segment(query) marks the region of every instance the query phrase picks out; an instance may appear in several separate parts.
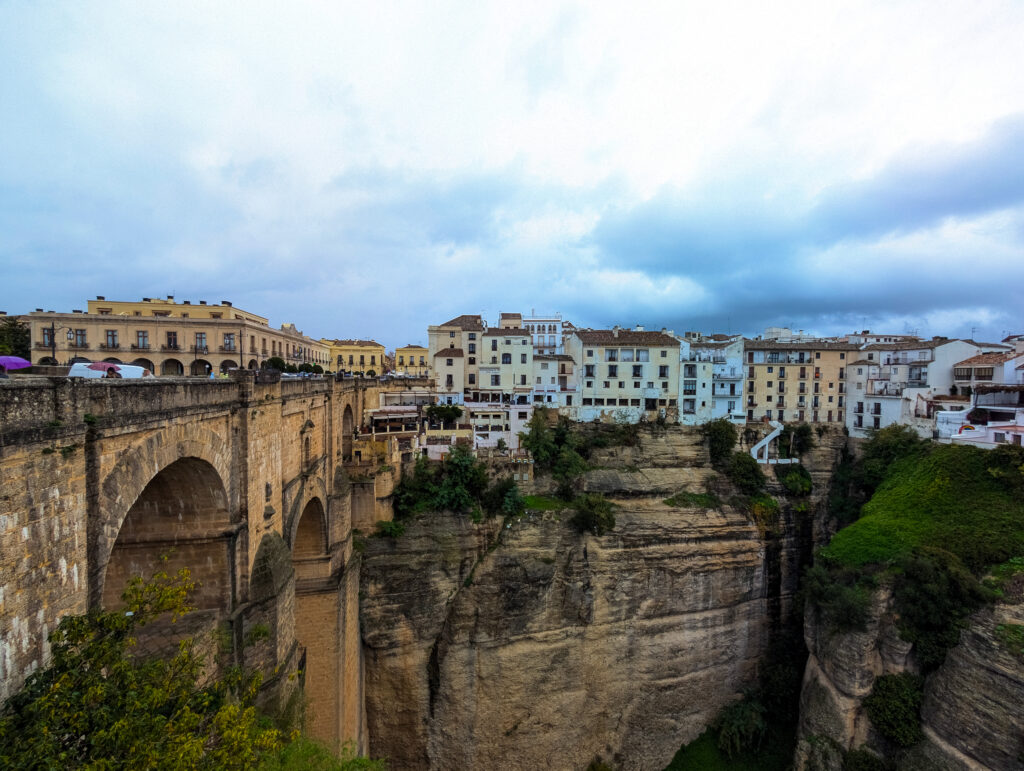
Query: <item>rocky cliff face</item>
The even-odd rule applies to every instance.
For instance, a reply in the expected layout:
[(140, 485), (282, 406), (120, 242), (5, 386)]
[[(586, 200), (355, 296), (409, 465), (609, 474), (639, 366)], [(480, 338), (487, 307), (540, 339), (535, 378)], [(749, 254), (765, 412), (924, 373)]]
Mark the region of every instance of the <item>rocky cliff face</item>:
[[(370, 538), (363, 567), (362, 625), (366, 659), (366, 697), (372, 755), (387, 755), (393, 768), (582, 769), (598, 757), (624, 769), (663, 769), (681, 743), (699, 735), (718, 711), (752, 682), (776, 617), (795, 588), (799, 553), (808, 549), (809, 516), (784, 507), (779, 537), (766, 537), (745, 511), (725, 502), (719, 509), (671, 507), (661, 499), (682, 490), (701, 492), (710, 487), (727, 502), (732, 491), (709, 468), (697, 432), (677, 429), (643, 436), (640, 448), (609, 449), (593, 456), (585, 487), (603, 492), (619, 506), (615, 531), (603, 537), (577, 534), (557, 512), (532, 515), (504, 525), (494, 520), (476, 526), (461, 517), (433, 513), (410, 525), (399, 539)], [(836, 438), (809, 465), (830, 470)]]
[(876, 676), (916, 670), (910, 645), (898, 637), (888, 589), (876, 592), (867, 631), (847, 634), (828, 634), (812, 611), (807, 614), (804, 634), (810, 652), (801, 699), (801, 720), (796, 765), (798, 769), (842, 769), (842, 751), (865, 746), (878, 755), (897, 761), (900, 769), (1023, 769), (1024, 727), (1020, 705), (1024, 704), (1024, 661), (1012, 654), (996, 633), (999, 625), (1024, 623), (1024, 599), (1019, 588), (1010, 588), (1006, 600), (975, 614), (956, 647), (949, 652), (943, 665), (926, 680), (921, 717), (926, 739), (906, 753), (900, 753), (874, 730), (863, 707), (863, 699), (871, 692)]

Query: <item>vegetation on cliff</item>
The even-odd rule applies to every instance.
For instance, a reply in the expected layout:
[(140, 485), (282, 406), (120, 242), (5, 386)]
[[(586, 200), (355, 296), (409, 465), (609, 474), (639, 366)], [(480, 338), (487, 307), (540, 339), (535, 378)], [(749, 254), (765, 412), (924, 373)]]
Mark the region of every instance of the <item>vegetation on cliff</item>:
[[(937, 445), (919, 439), (912, 430), (895, 426), (880, 431), (866, 443), (859, 463), (847, 457), (840, 464), (842, 491), (854, 500), (864, 500), (859, 519), (839, 532), (819, 554), (805, 581), (806, 596), (821, 613), (827, 625), (838, 632), (862, 628), (867, 620), (872, 590), (881, 578), (891, 583), (901, 637), (914, 644), (915, 656), (926, 671), (941, 665), (947, 650), (956, 644), (967, 617), (993, 595), (978, 580), (985, 570), (1024, 552), (1024, 450), (1010, 445), (987, 451), (965, 446)], [(845, 512), (850, 508), (833, 498), (833, 507)]]
[(206, 659), (195, 639), (186, 637), (176, 643), (170, 656), (140, 654), (137, 644), (144, 628), (160, 620), (176, 620), (192, 610), (188, 601), (196, 586), (186, 569), (172, 577), (160, 572), (149, 581), (132, 578), (123, 596), (124, 610), (65, 617), (49, 638), (52, 657), (50, 666), (33, 674), (20, 692), (9, 699), (0, 713), (0, 768), (202, 769), (294, 769), (311, 767), (304, 759), (319, 757), (326, 761), (315, 767), (333, 771), (350, 771), (357, 768), (382, 769), (384, 764), (356, 758), (339, 760), (295, 732), (289, 738), (254, 706), (261, 683), (261, 675), (222, 665), (220, 677), (210, 679)]
[(393, 508), (395, 520), (400, 521), (419, 513), (430, 511), (448, 511), (480, 517), (485, 513), (490, 516), (506, 516), (521, 513), (525, 504), (514, 481), (507, 478), (491, 482), (484, 464), (476, 460), (471, 450), (463, 446), (454, 446), (441, 463), (431, 462), (422, 457), (418, 458), (412, 473), (403, 477), (395, 488), (393, 496)]

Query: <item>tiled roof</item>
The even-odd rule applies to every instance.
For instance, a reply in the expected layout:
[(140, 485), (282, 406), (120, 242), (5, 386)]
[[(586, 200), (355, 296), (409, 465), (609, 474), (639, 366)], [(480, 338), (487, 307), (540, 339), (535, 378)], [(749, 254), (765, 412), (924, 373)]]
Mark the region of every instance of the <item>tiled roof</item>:
[(529, 336), (529, 332), (522, 328), (489, 328), (484, 334), (484, 336)]
[(999, 353), (987, 353), (978, 355), (959, 362), (953, 366), (957, 367), (968, 367), (991, 366), (1002, 363), (1016, 356), (1015, 352), (1001, 352)]
[(415, 349), (426, 350), (428, 349), (423, 346), (413, 344), (409, 344), (407, 345), (402, 347), (403, 351), (405, 349)]
[(444, 323), (440, 326), (448, 327), (452, 326), (457, 327), (465, 331), (483, 331), (483, 323), (480, 315), (461, 315)]
[(744, 350), (763, 350), (786, 351), (790, 350), (803, 351), (824, 351), (828, 350), (847, 351), (860, 350), (860, 345), (842, 342), (821, 340), (810, 342), (784, 342), (744, 339)]
[(1019, 333), (1015, 333), (1007, 336), (1000, 342), (1005, 343), (1011, 343), (1017, 340), (1017, 339), (1024, 338), (1024, 334)]
[(669, 347), (678, 348), (680, 342), (675, 338), (660, 332), (648, 331), (638, 331), (622, 329), (617, 331), (608, 329), (603, 330), (581, 329), (573, 332), (584, 344), (611, 346), (620, 346), (632, 345)]
[(463, 349), (455, 348), (440, 349), (435, 355), (435, 358), (442, 357), (447, 358), (464, 357)]
[(500, 313), (500, 319), (522, 319), (522, 313), (506, 313), (502, 312), (504, 313)]
[(538, 354), (533, 357), (535, 361), (570, 361), (575, 362), (572, 356), (564, 354)]
[(868, 351), (903, 350), (918, 350), (933, 349), (954, 342), (971, 342), (962, 340), (955, 338), (937, 338), (939, 339), (906, 341), (887, 343), (875, 343), (864, 346), (862, 350)]
[(375, 341), (371, 340), (345, 339), (346, 340), (334, 340), (332, 344), (339, 346), (368, 347), (384, 347), (383, 345)]

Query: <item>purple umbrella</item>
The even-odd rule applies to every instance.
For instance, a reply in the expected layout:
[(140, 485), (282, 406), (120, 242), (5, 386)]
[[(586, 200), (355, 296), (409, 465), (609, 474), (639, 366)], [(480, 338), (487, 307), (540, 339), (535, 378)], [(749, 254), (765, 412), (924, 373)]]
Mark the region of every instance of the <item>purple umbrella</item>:
[(3, 355), (0, 358), (0, 369), (8, 370), (23, 369), (33, 366), (31, 362), (23, 358), (15, 356)]
[(116, 372), (120, 370), (120, 366), (111, 362), (96, 362), (88, 365), (87, 369), (99, 371), (107, 371), (112, 370)]

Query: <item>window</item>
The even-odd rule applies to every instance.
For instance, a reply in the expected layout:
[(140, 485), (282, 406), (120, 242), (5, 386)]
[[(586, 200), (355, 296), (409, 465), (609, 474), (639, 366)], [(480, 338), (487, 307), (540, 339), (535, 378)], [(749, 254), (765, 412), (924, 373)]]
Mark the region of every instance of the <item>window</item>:
[[(969, 380), (971, 377), (971, 368), (954, 368), (954, 378), (958, 380)], [(860, 370), (857, 371), (860, 373)]]
[(634, 361), (634, 349), (622, 349), (620, 353), (620, 360), (623, 362), (630, 362)]
[(404, 356), (400, 355), (398, 357), (398, 364), (400, 365), (404, 365)]
[(449, 337), (452, 338), (456, 337), (455, 336), (455, 332), (454, 331), (450, 331), (449, 333)]
[(669, 385), (667, 381), (662, 381), (661, 386), (662, 390), (667, 390)]
[(660, 353), (661, 358), (666, 358), (667, 356), (667, 352), (666, 350), (662, 350)]
[(527, 377), (525, 374), (521, 374), (523, 375), (520, 375), (520, 385), (526, 385), (527, 383)]
[(74, 343), (75, 347), (83, 347), (83, 348), (87, 346), (87, 338), (85, 329), (74, 329)]
[(582, 401), (583, 406), (591, 406), (592, 404), (592, 399), (589, 397), (584, 397), (583, 396)]
[(618, 360), (618, 350), (613, 348), (609, 348), (611, 349), (606, 349), (605, 358), (606, 362), (614, 362)]
[(645, 349), (636, 349), (636, 362), (649, 362), (649, 350)]
[(492, 338), (491, 343), (491, 350), (493, 351), (497, 351), (498, 347), (498, 343), (497, 339)]
[(476, 335), (473, 331), (468, 334), (468, 340), (472, 340), (470, 341), (476, 340)]
[(476, 351), (476, 347), (475, 343), (469, 343), (468, 346), (468, 352), (471, 353), (475, 353)]
[(106, 348), (118, 348), (118, 334), (117, 330), (106, 330), (105, 332)]
[(226, 351), (233, 351), (235, 347), (235, 337), (234, 333), (224, 333), (223, 338), (223, 346)]
[(977, 380), (991, 380), (994, 372), (994, 367), (979, 367), (974, 369), (974, 378)]
[(476, 383), (476, 377), (475, 373), (471, 373), (469, 374), (468, 375), (468, 384), (473, 385)]
[(774, 369), (772, 366), (768, 366), (767, 369), (767, 373), (773, 374), (774, 373)]
[(667, 378), (669, 369), (667, 365), (660, 365), (659, 368), (659, 373), (658, 378)]
[(525, 420), (528, 418), (528, 414), (529, 413), (520, 411), (520, 412), (516, 413), (518, 414), (518, 419), (521, 420)]
[(608, 365), (608, 376), (611, 378), (616, 378), (618, 375), (617, 369), (618, 371), (617, 365)]
[(623, 389), (625, 387), (623, 381), (618, 381), (618, 387), (619, 389)]
[(500, 374), (492, 374), (490, 378), (490, 386), (500, 386)]
[(471, 356), (472, 357), (468, 357), (468, 364), (471, 365), (475, 365), (476, 363), (476, 358)]
[(149, 335), (148, 331), (140, 330), (136, 334), (136, 347), (140, 349), (149, 349)]
[(446, 360), (446, 366), (450, 366), (449, 367), (453, 366), (454, 362), (454, 360), (450, 358), (449, 358), (447, 359)]
[(632, 370), (632, 377), (637, 378), (642, 378), (642, 365), (633, 365)]
[(603, 381), (603, 388), (608, 389), (610, 388), (610, 381)]
[(594, 354), (594, 353), (593, 349), (588, 349), (586, 352), (586, 356), (589, 358), (593, 358)]
[(595, 377), (595, 373), (596, 365), (592, 364), (585, 364), (584, 367), (584, 377), (591, 378)]
[(511, 364), (512, 362), (511, 358), (511, 354), (507, 353), (503, 353), (501, 356), (501, 364)]
[(521, 363), (523, 364), (527, 363), (527, 356), (525, 353), (521, 354)]

